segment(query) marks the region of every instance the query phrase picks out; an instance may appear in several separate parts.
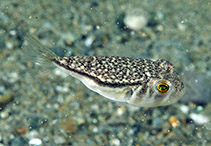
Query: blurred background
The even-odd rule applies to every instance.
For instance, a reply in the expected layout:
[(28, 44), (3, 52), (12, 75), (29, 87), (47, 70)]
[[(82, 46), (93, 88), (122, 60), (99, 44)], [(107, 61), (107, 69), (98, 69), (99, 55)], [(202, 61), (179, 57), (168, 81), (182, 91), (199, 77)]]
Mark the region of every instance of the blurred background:
[[(38, 0), (34, 1), (24, 0), (0, 0), (0, 146), (22, 146), (26, 145), (45, 146), (61, 145), (84, 146), (148, 146), (152, 145), (165, 146), (175, 146), (179, 145), (186, 146), (199, 145), (206, 146), (211, 145), (211, 26), (211, 6), (210, 1), (199, 0), (179, 1), (170, 1), (166, 0), (158, 1), (116, 0), (87, 0)], [(81, 83), (54, 66), (39, 66), (29, 61), (24, 61), (21, 56), (24, 56), (21, 47), (26, 32), (32, 33), (45, 45), (60, 56), (89, 56), (93, 55), (102, 56), (127, 56), (137, 58), (148, 58), (154, 60), (162, 58), (171, 62), (183, 79), (186, 86), (186, 93), (179, 102), (165, 107), (147, 108), (136, 107), (111, 101), (89, 90)]]

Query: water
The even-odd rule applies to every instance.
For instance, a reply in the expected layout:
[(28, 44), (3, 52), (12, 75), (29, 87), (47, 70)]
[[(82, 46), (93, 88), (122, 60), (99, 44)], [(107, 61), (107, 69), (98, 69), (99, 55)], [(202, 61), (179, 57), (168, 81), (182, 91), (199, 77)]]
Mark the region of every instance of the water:
[[(61, 1), (57, 0), (51, 1), (1, 0), (0, 9), (0, 145), (6, 146), (11, 145), (62, 145), (85, 146), (92, 145), (119, 146), (174, 145), (211, 145), (211, 127), (210, 123), (211, 117), (211, 83), (210, 79), (211, 73), (210, 47), (211, 29), (211, 4), (203, 0), (195, 1), (139, 1), (133, 0), (129, 2), (125, 0), (117, 1), (81, 1), (69, 0)], [(23, 42), (24, 33), (28, 31), (35, 34), (43, 44), (49, 47), (58, 55), (87, 55), (128, 56), (136, 58), (145, 58), (156, 59), (163, 58), (172, 62), (186, 84), (186, 93), (179, 102), (168, 106), (145, 109), (110, 101), (86, 88), (83, 84), (64, 73), (54, 66), (46, 67), (36, 65), (30, 62), (24, 62), (21, 58), (22, 53), (20, 48)]]

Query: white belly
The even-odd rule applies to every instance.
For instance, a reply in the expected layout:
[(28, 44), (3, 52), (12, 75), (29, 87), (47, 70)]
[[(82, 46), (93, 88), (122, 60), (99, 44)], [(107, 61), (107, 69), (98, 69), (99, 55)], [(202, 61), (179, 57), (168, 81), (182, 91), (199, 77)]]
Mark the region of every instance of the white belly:
[(84, 75), (82, 75), (78, 73), (70, 71), (62, 67), (57, 65), (57, 66), (63, 70), (64, 70), (73, 77), (74, 77), (82, 82), (85, 86), (91, 90), (96, 92), (101, 95), (111, 100), (122, 102), (126, 102), (126, 98), (128, 90), (128, 88), (126, 87), (113, 87), (103, 86), (97, 83), (95, 80), (88, 77)]

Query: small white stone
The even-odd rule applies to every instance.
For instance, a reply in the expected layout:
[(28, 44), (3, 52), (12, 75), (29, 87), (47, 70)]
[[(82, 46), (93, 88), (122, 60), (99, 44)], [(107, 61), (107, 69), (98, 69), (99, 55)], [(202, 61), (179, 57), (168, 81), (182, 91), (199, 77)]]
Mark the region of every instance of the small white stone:
[(10, 35), (14, 36), (18, 33), (14, 30), (12, 30), (8, 33), (10, 33)]
[(118, 139), (112, 139), (111, 141), (111, 145), (114, 146), (119, 146), (120, 144), (120, 140)]
[(58, 119), (54, 120), (51, 122), (53, 126), (54, 125), (57, 124), (58, 120), (56, 120)]
[(55, 89), (56, 90), (60, 92), (68, 92), (69, 91), (68, 87), (62, 86), (56, 86)]
[(95, 133), (97, 133), (98, 132), (98, 128), (96, 127), (94, 127), (92, 131)]
[(98, 24), (96, 27), (99, 31), (100, 27)]
[(58, 136), (57, 135), (54, 139), (54, 142), (57, 144), (64, 144), (65, 142), (65, 141), (64, 137)]
[(9, 137), (10, 139), (14, 139), (15, 137), (12, 133)]
[(85, 122), (86, 121), (82, 118), (76, 118), (75, 120), (78, 125), (84, 124)]
[(142, 10), (135, 10), (131, 12), (130, 11), (127, 15), (126, 13), (126, 16), (124, 20), (125, 25), (130, 29), (136, 31), (138, 31), (145, 27), (148, 21), (146, 15), (146, 13)]
[(39, 135), (37, 131), (33, 130), (31, 131), (27, 133), (26, 132), (26, 137), (29, 139), (37, 137)]
[(17, 78), (18, 76), (19, 75), (15, 72), (11, 72), (13, 73), (10, 73), (10, 77), (13, 78)]
[(13, 44), (10, 42), (6, 42), (6, 48), (11, 49), (13, 48)]
[(164, 16), (163, 12), (159, 11), (156, 13), (157, 18), (160, 20), (161, 20), (165, 17)]
[(7, 118), (9, 114), (6, 112), (1, 112), (0, 116), (2, 119), (6, 119)]
[(164, 27), (162, 25), (158, 25), (157, 28), (158, 32), (159, 30), (160, 32), (164, 30)]
[(182, 105), (179, 107), (182, 112), (187, 114), (189, 110), (189, 107), (185, 105)]
[(190, 116), (190, 118), (194, 120), (194, 122), (200, 125), (204, 124), (209, 122), (209, 118), (201, 114), (191, 113)]
[(95, 39), (95, 37), (93, 36), (91, 36), (87, 38), (84, 43), (86, 47), (90, 47)]
[(180, 22), (177, 26), (180, 31), (185, 31), (186, 28), (184, 24), (181, 23)]
[(32, 145), (35, 146), (33, 145), (38, 146), (42, 144), (42, 142), (40, 139), (36, 138), (33, 138), (35, 139), (31, 139), (29, 142), (29, 145)]
[(60, 108), (59, 107), (59, 103), (58, 105), (57, 103), (52, 106), (56, 109)]
[(99, 105), (95, 104), (91, 106), (92, 111), (93, 110), (97, 110), (95, 111), (99, 110)]
[(121, 107), (117, 109), (117, 115), (120, 116), (124, 114), (125, 110), (125, 108), (123, 107)]

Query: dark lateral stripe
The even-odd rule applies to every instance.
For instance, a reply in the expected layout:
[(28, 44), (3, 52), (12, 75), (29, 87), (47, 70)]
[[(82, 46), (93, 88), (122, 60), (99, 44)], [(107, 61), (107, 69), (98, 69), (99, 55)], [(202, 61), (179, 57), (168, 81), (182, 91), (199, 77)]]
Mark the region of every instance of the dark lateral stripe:
[(141, 82), (129, 83), (120, 83), (122, 84), (118, 83), (114, 83), (104, 82), (99, 79), (88, 74), (84, 72), (81, 72), (72, 68), (71, 68), (67, 65), (65, 65), (61, 64), (58, 60), (54, 59), (53, 61), (58, 65), (63, 67), (68, 70), (75, 72), (81, 75), (85, 76), (94, 80), (99, 84), (104, 86), (115, 87), (120, 87), (129, 86), (142, 85), (142, 84)]

